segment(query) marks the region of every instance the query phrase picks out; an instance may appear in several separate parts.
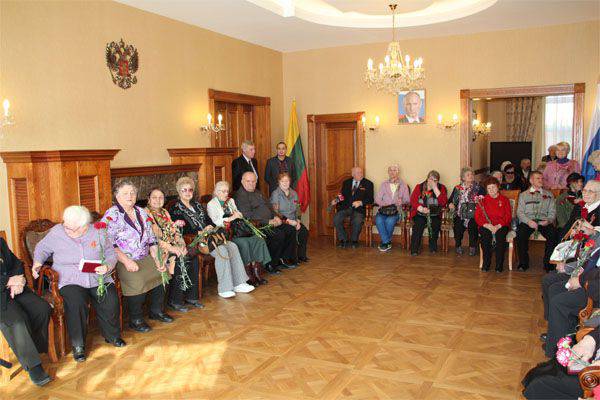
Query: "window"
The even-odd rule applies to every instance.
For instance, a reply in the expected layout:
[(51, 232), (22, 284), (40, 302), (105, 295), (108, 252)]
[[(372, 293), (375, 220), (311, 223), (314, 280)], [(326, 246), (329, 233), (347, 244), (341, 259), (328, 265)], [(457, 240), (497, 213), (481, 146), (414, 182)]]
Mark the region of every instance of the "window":
[(574, 100), (573, 95), (562, 95), (558, 96), (549, 96), (545, 98), (545, 124), (544, 135), (545, 147), (564, 141), (572, 145)]

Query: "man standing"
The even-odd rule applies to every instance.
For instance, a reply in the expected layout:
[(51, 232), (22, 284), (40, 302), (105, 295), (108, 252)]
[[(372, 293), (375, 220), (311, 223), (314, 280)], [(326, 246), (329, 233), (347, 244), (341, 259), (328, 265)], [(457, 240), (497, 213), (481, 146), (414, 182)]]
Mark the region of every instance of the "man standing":
[(550, 257), (557, 243), (557, 231), (554, 225), (554, 221), (556, 217), (556, 205), (552, 193), (542, 188), (543, 184), (543, 175), (537, 171), (531, 172), (529, 181), (531, 186), (528, 190), (520, 193), (518, 202), (517, 215), (519, 222), (517, 229), (517, 247), (519, 258), (519, 264), (518, 269), (524, 271), (529, 268), (529, 257), (528, 252), (530, 235), (537, 230), (546, 240), (544, 258), (544, 266), (547, 271), (552, 270), (553, 266), (549, 262)]
[[(333, 222), (337, 232), (338, 246), (343, 248), (350, 245), (355, 249), (358, 245), (358, 239), (363, 226), (366, 212), (365, 206), (373, 204), (374, 200), (374, 190), (373, 183), (364, 177), (362, 168), (358, 167), (352, 167), (352, 178), (345, 180), (342, 185), (341, 196), (333, 200), (331, 204), (337, 206), (337, 211), (334, 217)], [(344, 218), (350, 217), (352, 227), (351, 242), (348, 241), (348, 237), (344, 227)]]
[(519, 176), (520, 175), (524, 182), (528, 182), (529, 180), (529, 176), (531, 172), (531, 160), (527, 158), (525, 158), (520, 161), (520, 165), (516, 172)]
[(246, 140), (241, 144), (242, 155), (232, 161), (232, 185), (234, 193), (240, 188), (242, 175), (246, 172), (253, 172), (256, 178), (256, 187), (260, 189), (259, 182), (258, 167), (257, 160), (254, 158), (256, 150), (254, 143), (250, 140)]
[(402, 115), (399, 120), (399, 123), (420, 123), (424, 122), (419, 116), (422, 101), (418, 93), (413, 91), (409, 91), (405, 96), (403, 100), (405, 115)]
[(271, 194), (278, 186), (278, 176), (283, 173), (289, 174), (291, 181), (291, 187), (295, 189), (296, 185), (296, 179), (293, 161), (290, 157), (286, 156), (287, 148), (286, 144), (283, 142), (279, 142), (276, 147), (277, 155), (267, 161), (265, 171), (265, 179), (269, 186), (269, 193)]
[(279, 217), (275, 215), (268, 202), (259, 191), (256, 190), (257, 184), (255, 173), (250, 172), (245, 172), (242, 177), (240, 189), (235, 192), (234, 199), (239, 211), (243, 214), (245, 218), (255, 221), (262, 225), (271, 225), (271, 232), (264, 232), (267, 236), (266, 241), (272, 260), (272, 264), (264, 267), (268, 272), (273, 273), (278, 272), (278, 266), (285, 268), (295, 268), (297, 260), (295, 260), (297, 243), (296, 238), (296, 229), (292, 226), (284, 223)]

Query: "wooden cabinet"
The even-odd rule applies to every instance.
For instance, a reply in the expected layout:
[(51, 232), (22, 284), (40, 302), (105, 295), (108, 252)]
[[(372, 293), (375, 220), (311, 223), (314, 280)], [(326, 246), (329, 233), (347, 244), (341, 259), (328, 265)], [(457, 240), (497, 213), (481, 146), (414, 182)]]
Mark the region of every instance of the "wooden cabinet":
[(61, 220), (63, 211), (68, 205), (84, 204), (91, 211), (104, 212), (111, 204), (110, 162), (119, 150), (66, 150), (42, 151), (2, 152), (0, 156), (7, 165), (7, 171), (12, 244), (18, 256), (24, 253), (19, 239), (22, 229), (32, 220), (46, 218), (56, 222)]

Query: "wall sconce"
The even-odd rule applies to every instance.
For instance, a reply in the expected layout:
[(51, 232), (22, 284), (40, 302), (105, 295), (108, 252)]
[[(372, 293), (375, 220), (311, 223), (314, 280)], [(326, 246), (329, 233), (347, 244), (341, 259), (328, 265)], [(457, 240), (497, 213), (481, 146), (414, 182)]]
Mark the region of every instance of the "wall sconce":
[(444, 130), (452, 130), (458, 125), (459, 121), (458, 115), (457, 114), (453, 114), (452, 120), (444, 120), (442, 114), (438, 114), (437, 120), (438, 119), (437, 127)]
[(472, 139), (474, 141), (479, 137), (488, 134), (491, 130), (491, 126), (492, 126), (491, 122), (486, 122), (488, 123), (481, 122), (477, 119), (474, 119), (472, 123), (472, 130), (473, 134)]
[(8, 99), (4, 99), (3, 104), (2, 102), (3, 110), (3, 114), (1, 118), (0, 119), (0, 138), (3, 138), (5, 132), (7, 127), (14, 125), (14, 119), (12, 115), (10, 113), (10, 103)]
[(207, 114), (207, 125), (202, 126), (198, 129), (200, 129), (202, 133), (209, 134), (209, 135), (213, 133), (216, 135), (225, 130), (225, 126), (222, 122), (223, 118), (221, 114), (218, 114), (218, 122), (216, 125), (212, 123), (212, 116), (209, 112), (209, 114)]
[(380, 117), (375, 115), (374, 120), (374, 125), (368, 126), (367, 125), (367, 119), (365, 115), (363, 115), (361, 119), (364, 129), (374, 133), (378, 131), (379, 129), (380, 121)]

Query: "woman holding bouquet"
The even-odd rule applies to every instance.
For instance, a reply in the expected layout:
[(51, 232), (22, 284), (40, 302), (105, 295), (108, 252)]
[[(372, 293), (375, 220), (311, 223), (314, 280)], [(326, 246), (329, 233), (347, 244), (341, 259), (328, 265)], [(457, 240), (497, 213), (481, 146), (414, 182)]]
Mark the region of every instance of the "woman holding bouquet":
[(499, 193), (500, 182), (494, 177), (489, 177), (483, 183), (487, 193), (484, 197), (480, 196), (476, 198), (477, 206), (475, 212), (475, 220), (479, 228), (483, 257), (483, 271), (489, 271), (491, 264), (492, 252), (495, 246), (496, 268), (496, 272), (502, 272), (505, 252), (506, 248), (506, 236), (509, 230), (512, 214), (509, 199)]
[(182, 274), (181, 265), (185, 266), (185, 261), (179, 259), (187, 254), (186, 246), (177, 223), (183, 224), (183, 222), (173, 222), (168, 211), (163, 208), (165, 199), (164, 192), (159, 188), (153, 188), (149, 193), (147, 206), (146, 210), (153, 219), (152, 226), (154, 233), (158, 239), (159, 252), (164, 263), (166, 262), (168, 272), (173, 278), (170, 283), (169, 299), (167, 303), (168, 307), (176, 311), (185, 312), (188, 310), (183, 303), (183, 294), (180, 288), (182, 281)]
[[(214, 190), (213, 197), (207, 205), (207, 211), (210, 218), (216, 226), (224, 226), (244, 217), (238, 209), (233, 198), (229, 198), (229, 183), (226, 181), (221, 181), (216, 183)], [(232, 240), (237, 246), (244, 264), (247, 265), (254, 262), (259, 263), (265, 266), (271, 262), (271, 258), (265, 240), (253, 234), (246, 236), (237, 235), (234, 231)]]
[[(121, 336), (119, 318), (119, 300), (110, 272), (114, 269), (117, 259), (113, 245), (106, 233), (105, 223), (90, 224), (91, 219), (89, 211), (84, 206), (70, 206), (63, 211), (63, 223), (55, 225), (37, 245), (34, 251), (32, 273), (36, 279), (42, 266), (48, 258), (52, 257), (52, 269), (58, 273), (58, 285), (60, 294), (63, 298), (67, 329), (70, 337), (74, 359), (78, 362), (85, 361), (85, 340), (87, 332), (89, 308), (89, 302), (96, 311), (99, 327), (106, 341), (117, 347), (126, 346)], [(82, 272), (79, 268), (81, 260), (100, 260), (103, 264), (95, 268), (95, 272)]]
[[(254, 286), (247, 284), (248, 279), (240, 253), (236, 244), (229, 241), (218, 246), (213, 250), (209, 254), (215, 258), (215, 268), (217, 273), (218, 283), (218, 293), (220, 297), (227, 298), (233, 297), (238, 293), (248, 293), (254, 290)], [(214, 229), (212, 222), (203, 206), (194, 199), (194, 181), (188, 177), (181, 177), (176, 184), (179, 199), (176, 204), (172, 207), (171, 212), (173, 218), (185, 221), (185, 225), (183, 229), (183, 234), (204, 234), (209, 232)], [(192, 262), (197, 262), (197, 258), (194, 256)], [(196, 292), (198, 291), (196, 282)], [(197, 272), (194, 276), (198, 277)]]
[(426, 181), (416, 186), (410, 198), (411, 208), (411, 217), (414, 223), (411, 240), (411, 255), (416, 256), (420, 249), (423, 232), (427, 227), (429, 238), (429, 250), (431, 254), (437, 252), (437, 241), (441, 226), (441, 217), (442, 211), (447, 202), (447, 191), (445, 186), (439, 183), (440, 176), (437, 171), (433, 170), (428, 173)]
[(138, 332), (147, 332), (151, 330), (150, 326), (146, 323), (143, 317), (143, 305), (148, 294), (151, 300), (149, 318), (170, 324), (174, 319), (163, 311), (163, 305), (165, 292), (162, 283), (161, 273), (166, 271), (166, 266), (158, 259), (158, 249), (156, 237), (152, 229), (152, 219), (145, 210), (135, 205), (137, 197), (137, 189), (131, 181), (123, 180), (116, 184), (113, 191), (117, 204), (107, 210), (102, 220), (107, 226), (107, 233), (116, 253), (118, 262), (116, 266), (128, 309), (130, 318), (129, 327)]
[(283, 173), (278, 175), (278, 187), (272, 193), (270, 199), (271, 204), (274, 210), (280, 217), (283, 223), (290, 225), (295, 228), (296, 232), (297, 245), (297, 258), (298, 262), (308, 262), (307, 251), (308, 230), (299, 219), (300, 215), (298, 195), (290, 186), (291, 182), (291, 176), (287, 173)]

